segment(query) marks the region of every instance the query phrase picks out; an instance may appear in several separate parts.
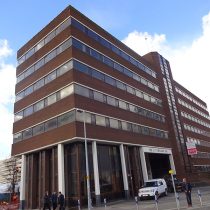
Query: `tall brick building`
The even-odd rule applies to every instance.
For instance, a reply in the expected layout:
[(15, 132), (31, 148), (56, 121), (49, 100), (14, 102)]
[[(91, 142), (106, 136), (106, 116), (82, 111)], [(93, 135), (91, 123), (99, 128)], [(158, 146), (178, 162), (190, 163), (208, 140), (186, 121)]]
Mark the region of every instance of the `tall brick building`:
[[(102, 198), (121, 198), (135, 195), (145, 179), (164, 177), (169, 169), (173, 169), (179, 177), (191, 175), (192, 181), (200, 182), (206, 177), (210, 168), (210, 117), (205, 103), (173, 79), (169, 62), (157, 52), (152, 52), (142, 57), (93, 22), (75, 9), (69, 6), (21, 48), (17, 54), (18, 64), (17, 71), (16, 100), (14, 108), (15, 119), (13, 132), (14, 138), (12, 149), (12, 156), (22, 156), (21, 197), (22, 205), (30, 209), (42, 207), (42, 197), (47, 189), (50, 193), (61, 190), (65, 195), (67, 207), (76, 205), (78, 198), (84, 205), (87, 201), (87, 189), (86, 180), (90, 180), (90, 190), (93, 203), (100, 203)], [(197, 155), (189, 156), (187, 153), (186, 142), (194, 142), (198, 151)], [(86, 176), (85, 139), (88, 143), (89, 177)]]

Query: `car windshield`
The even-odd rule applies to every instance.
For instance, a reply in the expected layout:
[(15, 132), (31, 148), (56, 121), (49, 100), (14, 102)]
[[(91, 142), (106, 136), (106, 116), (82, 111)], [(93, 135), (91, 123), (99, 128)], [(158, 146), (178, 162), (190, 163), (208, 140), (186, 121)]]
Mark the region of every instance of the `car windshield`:
[(151, 181), (149, 182), (145, 182), (143, 187), (154, 187), (158, 186), (158, 185), (157, 181)]

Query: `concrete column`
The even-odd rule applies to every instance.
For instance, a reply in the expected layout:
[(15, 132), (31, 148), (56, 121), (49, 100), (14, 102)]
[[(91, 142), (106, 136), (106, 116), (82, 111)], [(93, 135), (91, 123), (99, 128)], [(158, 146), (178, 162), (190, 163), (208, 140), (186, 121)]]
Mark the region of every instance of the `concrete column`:
[(65, 183), (64, 168), (64, 145), (62, 144), (58, 144), (58, 191), (65, 195)]
[(140, 156), (141, 162), (142, 170), (144, 181), (144, 182), (148, 180), (148, 176), (147, 167), (146, 163), (145, 154), (142, 147), (140, 149)]
[(171, 154), (170, 153), (169, 158), (171, 168), (175, 173), (176, 175), (175, 163), (174, 165), (173, 155)]
[(94, 176), (95, 192), (96, 200), (96, 204), (98, 207), (101, 203), (100, 190), (99, 175), (98, 167), (98, 163), (97, 148), (96, 141), (93, 141), (92, 143), (92, 147), (93, 163)]
[(120, 154), (121, 160), (122, 170), (123, 180), (124, 186), (125, 198), (129, 199), (127, 198), (129, 198), (129, 194), (128, 179), (126, 165), (125, 159), (124, 148), (123, 144), (121, 144), (120, 147)]
[(23, 210), (25, 207), (25, 197), (26, 195), (25, 191), (25, 187), (26, 171), (26, 155), (22, 155), (22, 159), (21, 170), (21, 175), (20, 190), (20, 210)]

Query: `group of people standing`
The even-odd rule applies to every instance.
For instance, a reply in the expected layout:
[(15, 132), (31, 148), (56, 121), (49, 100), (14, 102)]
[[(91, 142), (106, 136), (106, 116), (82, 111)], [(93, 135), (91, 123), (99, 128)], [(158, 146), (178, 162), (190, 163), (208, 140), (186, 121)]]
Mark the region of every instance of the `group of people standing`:
[(46, 191), (44, 197), (44, 205), (43, 210), (47, 209), (51, 210), (51, 204), (53, 209), (54, 210), (56, 210), (57, 207), (59, 207), (59, 210), (64, 210), (65, 208), (64, 206), (65, 202), (64, 195), (60, 192), (59, 192), (58, 196), (56, 192), (52, 192), (54, 193), (50, 196), (48, 192), (49, 191)]

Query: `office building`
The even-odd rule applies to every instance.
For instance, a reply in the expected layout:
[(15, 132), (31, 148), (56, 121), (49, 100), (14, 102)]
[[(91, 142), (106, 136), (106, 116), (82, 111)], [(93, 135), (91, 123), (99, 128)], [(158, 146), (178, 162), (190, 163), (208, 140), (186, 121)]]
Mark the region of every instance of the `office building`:
[[(21, 48), (17, 54), (18, 65), (17, 70), (16, 99), (14, 110), (15, 119), (13, 132), (14, 138), (12, 149), (12, 156), (22, 156), (21, 193), (20, 200), (27, 209), (41, 208), (44, 193), (47, 189), (50, 193), (60, 191), (65, 195), (67, 207), (74, 207), (79, 199), (82, 205), (87, 205), (87, 179), (90, 184), (90, 194), (93, 204), (99, 204), (103, 198), (111, 199), (124, 198), (137, 195), (137, 191), (144, 181), (153, 178), (164, 177), (170, 169), (174, 170), (178, 177), (190, 176), (191, 180), (198, 182), (205, 179), (210, 168), (210, 137), (210, 120), (208, 111), (205, 103), (182, 86), (173, 79), (169, 62), (157, 52), (151, 52), (144, 56), (140, 56), (117, 39), (75, 9), (69, 6)], [(187, 153), (186, 142), (194, 142), (198, 151), (197, 155), (189, 156)], [(88, 157), (89, 173), (86, 172), (86, 161)], [(87, 142), (87, 150), (85, 150), (85, 142)]]

